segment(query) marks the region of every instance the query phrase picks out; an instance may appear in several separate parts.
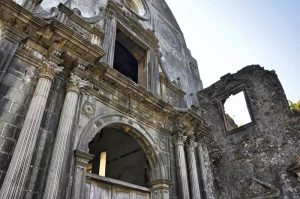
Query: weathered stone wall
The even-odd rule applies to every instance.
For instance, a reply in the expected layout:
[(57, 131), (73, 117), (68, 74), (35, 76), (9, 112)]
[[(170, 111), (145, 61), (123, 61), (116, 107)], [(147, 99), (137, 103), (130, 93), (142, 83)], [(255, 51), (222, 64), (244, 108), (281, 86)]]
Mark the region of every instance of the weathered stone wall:
[(15, 144), (18, 138), (21, 127), (33, 93), (35, 82), (28, 83), (23, 80), (26, 68), (16, 59), (13, 59), (8, 70), (6, 70), (2, 80), (0, 84), (0, 99), (1, 103), (0, 107), (1, 111), (0, 121), (1, 141), (0, 159), (1, 179), (0, 183), (2, 186), (2, 183), (9, 165), (11, 157), (13, 153)]
[[(16, 58), (14, 58), (10, 63), (3, 77), (3, 79), (0, 85), (0, 99), (1, 103), (0, 107), (1, 111), (0, 117), (1, 129), (0, 127), (1, 134), (0, 138), (1, 142), (0, 159), (1, 177), (0, 186), (1, 186), (10, 162), (14, 149), (17, 140), (29, 105), (36, 85), (36, 78), (34, 78), (34, 68)], [(64, 96), (64, 90), (63, 81), (57, 77), (50, 92), (51, 100), (48, 101), (38, 136), (31, 164), (25, 189), (26, 198), (40, 198), (48, 165), (55, 136), (57, 125), (59, 119), (62, 103)]]
[[(296, 176), (292, 173), (287, 171), (289, 166), (300, 153), (300, 147), (299, 143), (300, 133), (300, 113), (289, 110), (288, 103), (282, 87), (274, 71), (266, 71), (262, 67), (253, 65), (246, 67), (234, 74), (229, 74), (222, 77), (220, 81), (199, 92), (200, 107), (203, 109), (203, 113), (211, 129), (211, 134), (207, 140), (214, 177), (214, 187), (218, 198), (265, 198), (262, 196), (273, 196), (276, 198), (295, 199), (300, 197), (300, 187)], [(253, 122), (230, 133), (226, 132), (223, 120), (221, 104), (221, 100), (237, 90), (245, 92), (249, 110), (252, 117)]]

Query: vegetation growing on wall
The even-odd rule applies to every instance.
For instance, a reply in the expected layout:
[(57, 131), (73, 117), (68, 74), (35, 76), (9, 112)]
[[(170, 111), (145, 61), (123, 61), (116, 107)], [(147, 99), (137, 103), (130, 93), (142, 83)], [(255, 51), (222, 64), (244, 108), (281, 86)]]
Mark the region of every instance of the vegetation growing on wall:
[(289, 101), (289, 105), (292, 110), (296, 110), (300, 111), (300, 100), (297, 101), (299, 102), (294, 103), (291, 101)]

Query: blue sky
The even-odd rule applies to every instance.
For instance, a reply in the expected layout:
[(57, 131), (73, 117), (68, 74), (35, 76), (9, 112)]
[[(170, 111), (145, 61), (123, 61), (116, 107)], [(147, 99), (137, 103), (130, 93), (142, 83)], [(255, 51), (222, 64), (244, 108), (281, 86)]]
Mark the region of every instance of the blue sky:
[(220, 77), (227, 73), (234, 73), (246, 65), (259, 64), (269, 70), (275, 70), (282, 83), (288, 99), (295, 101), (300, 100), (300, 0), (166, 0), (177, 20), (184, 34), (188, 47), (191, 51), (193, 56), (197, 59), (201, 77), (205, 87), (206, 87), (219, 80)]

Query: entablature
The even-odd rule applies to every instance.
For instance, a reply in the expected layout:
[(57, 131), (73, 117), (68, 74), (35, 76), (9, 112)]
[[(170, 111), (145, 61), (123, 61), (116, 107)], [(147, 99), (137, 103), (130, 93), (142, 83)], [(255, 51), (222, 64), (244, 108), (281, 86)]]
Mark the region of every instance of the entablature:
[(175, 128), (177, 128), (178, 124), (184, 121), (185, 127), (190, 128), (197, 129), (197, 134), (200, 131), (205, 134), (209, 132), (207, 125), (203, 118), (190, 108), (182, 109), (175, 108), (170, 104), (163, 101), (141, 86), (128, 79), (123, 77), (113, 69), (104, 63), (100, 63), (97, 67), (91, 68), (84, 70), (79, 68), (75, 68), (75, 73), (82, 77), (84, 79), (92, 83), (93, 86), (84, 91), (99, 99), (104, 103), (119, 111), (136, 119), (140, 122), (159, 131), (171, 134), (173, 134)]

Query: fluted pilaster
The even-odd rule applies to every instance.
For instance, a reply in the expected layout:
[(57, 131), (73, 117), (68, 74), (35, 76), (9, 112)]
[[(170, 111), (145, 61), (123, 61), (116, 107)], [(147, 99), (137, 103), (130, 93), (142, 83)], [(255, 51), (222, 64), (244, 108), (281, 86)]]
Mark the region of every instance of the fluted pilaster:
[(16, 199), (21, 198), (24, 186), (29, 168), (32, 157), (38, 134), (43, 115), (54, 76), (58, 71), (59, 73), (62, 69), (54, 64), (55, 63), (50, 63), (45, 61), (43, 65), (39, 70), (39, 79), (32, 99), (21, 130), (20, 135), (18, 140), (6, 175), (3, 184), (0, 195), (0, 198), (11, 199)]
[(63, 166), (64, 159), (66, 155), (68, 144), (67, 142), (71, 133), (73, 125), (79, 93), (79, 88), (86, 86), (88, 83), (82, 80), (76, 75), (72, 74), (70, 78), (70, 82), (69, 82), (61, 115), (56, 137), (51, 159), (46, 185), (45, 191), (43, 197), (45, 199), (53, 199), (58, 198), (60, 180), (62, 173), (64, 165)]
[(175, 154), (177, 169), (177, 175), (180, 198), (185, 199), (189, 199), (189, 192), (188, 179), (186, 163), (184, 148), (184, 141), (186, 140), (186, 136), (185, 136), (180, 132), (178, 132), (174, 137), (175, 150)]
[(195, 139), (193, 136), (189, 136), (186, 143), (186, 147), (188, 163), (188, 168), (190, 181), (191, 197), (193, 199), (201, 199), (201, 194), (199, 184), (197, 168), (195, 154), (195, 149), (197, 145), (196, 141), (195, 143)]

